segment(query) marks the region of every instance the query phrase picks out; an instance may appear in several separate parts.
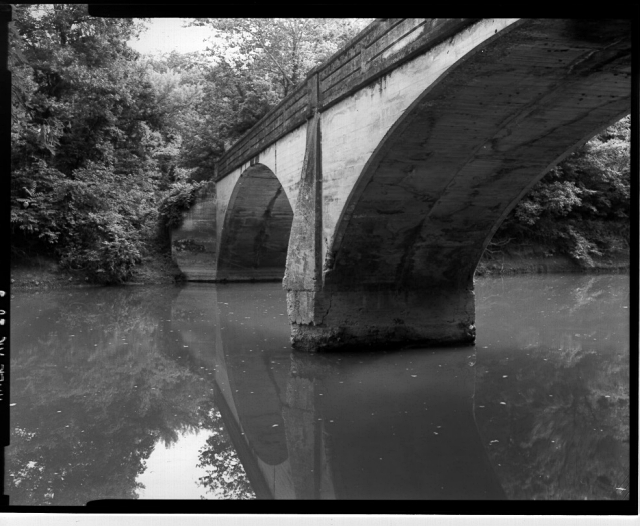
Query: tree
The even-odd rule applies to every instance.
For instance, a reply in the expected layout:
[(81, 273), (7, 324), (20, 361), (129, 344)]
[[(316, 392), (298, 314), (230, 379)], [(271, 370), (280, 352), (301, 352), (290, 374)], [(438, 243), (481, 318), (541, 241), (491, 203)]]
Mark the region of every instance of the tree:
[(209, 51), (219, 63), (224, 63), (234, 72), (245, 71), (251, 74), (252, 78), (264, 79), (275, 88), (276, 95), (279, 99), (285, 96), (303, 79), (307, 72), (324, 61), (371, 21), (371, 19), (283, 18), (212, 18), (195, 20), (194, 25), (208, 25), (215, 31), (215, 38), (211, 40)]
[(251, 486), (243, 466), (238, 457), (218, 410), (211, 410), (202, 425), (213, 432), (207, 440), (206, 444), (199, 452), (199, 462), (198, 466), (207, 470), (207, 474), (199, 479), (199, 485), (219, 498), (230, 499), (255, 499), (256, 495)]
[(504, 221), (494, 238), (498, 244), (505, 244), (504, 240), (514, 239), (520, 243), (536, 243), (546, 246), (548, 252), (568, 255), (585, 267), (594, 266), (593, 256), (598, 256), (628, 253), (630, 238), (630, 117), (627, 116), (592, 139), (545, 175)]
[[(90, 17), (84, 5), (40, 4), (16, 6), (11, 31), (10, 65), (15, 81), (13, 89), (11, 222), (13, 255), (51, 254), (66, 268), (81, 270), (91, 280), (104, 283), (121, 283), (131, 277), (134, 266), (160, 244), (164, 230), (156, 227), (171, 223), (200, 186), (189, 181), (210, 179), (216, 159), (301, 80), (307, 69), (320, 62), (365, 23), (358, 21), (312, 20), (300, 19), (238, 20), (206, 19), (198, 22), (216, 29), (218, 35), (208, 53), (171, 54), (144, 60), (125, 43), (143, 29), (141, 20)], [(232, 53), (232, 41), (243, 42), (240, 51)]]
[(209, 26), (214, 32), (207, 53), (209, 63), (204, 72), (203, 96), (199, 105), (199, 114), (183, 132), (183, 162), (185, 167), (193, 169), (192, 177), (197, 180), (210, 179), (216, 160), (236, 141), (304, 79), (309, 70), (320, 64), (369, 23), (371, 19), (310, 19), (292, 18), (286, 19), (213, 18), (195, 20), (194, 25)]
[(156, 199), (160, 183), (166, 178), (161, 159), (172, 139), (167, 130), (156, 91), (147, 78), (147, 73), (136, 52), (127, 47), (126, 41), (141, 30), (141, 24), (133, 20), (92, 18), (87, 14), (86, 5), (17, 5), (12, 25), (10, 65), (18, 81), (13, 93), (11, 225), (13, 255), (27, 255), (33, 251), (55, 255), (65, 267), (85, 270), (88, 277), (101, 282), (121, 282), (127, 279), (154, 236), (157, 216)]

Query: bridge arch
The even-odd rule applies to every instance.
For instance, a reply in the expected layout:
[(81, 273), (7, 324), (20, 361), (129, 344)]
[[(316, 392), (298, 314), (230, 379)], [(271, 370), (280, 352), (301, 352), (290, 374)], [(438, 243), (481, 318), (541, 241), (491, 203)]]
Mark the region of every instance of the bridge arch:
[(434, 340), (440, 342), (474, 340), (473, 272), (486, 246), (506, 215), (548, 170), (600, 130), (626, 115), (630, 108), (630, 51), (628, 20), (545, 20), (525, 20), (500, 38), (486, 42), (480, 51), (461, 59), (429, 86), (390, 129), (363, 169), (341, 215), (324, 266), (324, 303), (331, 306), (322, 320), (327, 326), (340, 327), (331, 333), (343, 343), (351, 339), (362, 343), (365, 333), (374, 341)]
[(219, 241), (217, 268), (217, 280), (242, 281), (259, 281), (278, 280), (283, 278), (285, 270), (287, 251), (293, 217), (293, 211), (287, 195), (276, 175), (265, 164), (255, 163), (242, 173), (236, 183), (225, 212), (224, 221)]
[(215, 265), (206, 275), (218, 281), (284, 280), (294, 348), (310, 350), (410, 342), (469, 343), (475, 340), (473, 274), (479, 258), (503, 219), (546, 171), (594, 134), (630, 111), (631, 19), (378, 19), (326, 62), (318, 67), (217, 162), (215, 172), (216, 210)]

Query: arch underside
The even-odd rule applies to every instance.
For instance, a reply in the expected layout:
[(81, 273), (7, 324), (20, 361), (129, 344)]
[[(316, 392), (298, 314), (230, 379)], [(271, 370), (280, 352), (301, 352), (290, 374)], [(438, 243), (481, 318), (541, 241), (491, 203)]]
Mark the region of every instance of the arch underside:
[[(553, 165), (604, 127), (627, 114), (630, 108), (631, 45), (629, 20), (527, 20), (457, 64), (421, 96), (393, 128), (371, 158), (351, 196), (335, 235), (333, 251), (325, 266), (324, 287), (327, 309), (325, 323), (362, 334), (367, 322), (386, 338), (422, 339), (425, 334), (436, 334), (435, 339), (474, 339), (473, 272), (487, 244), (509, 211)], [(430, 325), (432, 319), (434, 325), (450, 324), (449, 332), (437, 329), (414, 330), (410, 327)], [(366, 319), (356, 313), (367, 311)]]
[(242, 174), (232, 195), (225, 218), (220, 245), (217, 267), (217, 279), (232, 281), (258, 281), (281, 280), (285, 270), (287, 250), (293, 217), (293, 211), (282, 185), (270, 169), (257, 163)]

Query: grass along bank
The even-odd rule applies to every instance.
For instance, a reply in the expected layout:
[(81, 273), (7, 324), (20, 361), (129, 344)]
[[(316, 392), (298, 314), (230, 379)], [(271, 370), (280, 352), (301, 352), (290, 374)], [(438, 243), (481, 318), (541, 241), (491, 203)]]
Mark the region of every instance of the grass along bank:
[[(16, 261), (12, 260), (11, 269), (11, 285), (12, 291), (38, 290), (49, 290), (54, 289), (105, 286), (93, 283), (83, 270), (71, 270), (63, 268), (54, 258), (39, 255), (32, 258)], [(182, 273), (169, 254), (160, 254), (156, 253), (144, 257), (141, 263), (133, 269), (133, 274), (130, 280), (119, 286), (140, 285), (168, 285), (182, 281)]]
[(484, 276), (508, 274), (557, 273), (611, 273), (628, 272), (630, 265), (630, 256), (628, 251), (609, 254), (602, 256), (592, 255), (589, 266), (580, 262), (566, 254), (556, 252), (548, 246), (534, 243), (525, 244), (511, 244), (504, 246), (490, 246), (483, 255), (475, 271), (475, 276)]

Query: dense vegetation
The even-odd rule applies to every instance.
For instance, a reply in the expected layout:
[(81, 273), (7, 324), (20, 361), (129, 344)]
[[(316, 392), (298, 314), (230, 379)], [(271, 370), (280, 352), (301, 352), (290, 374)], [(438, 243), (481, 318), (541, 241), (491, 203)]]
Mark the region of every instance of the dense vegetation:
[(125, 42), (141, 30), (140, 24), (131, 20), (93, 19), (82, 5), (16, 5), (14, 9), (10, 61), (13, 79), (12, 158), (11, 214), (13, 255), (52, 253), (68, 268), (84, 268), (96, 280), (108, 282), (126, 280), (155, 234), (154, 222), (157, 212), (158, 191), (170, 183), (171, 175), (164, 151), (170, 148), (173, 138), (163, 110), (158, 104), (158, 89), (150, 81), (143, 65)]
[[(210, 27), (216, 37), (204, 52), (145, 57), (131, 49), (126, 43), (144, 29), (144, 20), (91, 18), (84, 5), (55, 4), (15, 5), (10, 36), (10, 66), (13, 82), (12, 94), (11, 205), (12, 255), (14, 262), (39, 254), (52, 256), (68, 269), (82, 269), (87, 277), (96, 282), (113, 283), (125, 282), (144, 257), (168, 250), (167, 230), (179, 222), (181, 211), (191, 205), (201, 182), (210, 179), (216, 159), (303, 79), (307, 71), (327, 58), (370, 21), (362, 19), (195, 19), (191, 24)], [(629, 123), (626, 119), (599, 136), (546, 177), (516, 209), (496, 237), (501, 240), (542, 238), (553, 250), (567, 253), (589, 266), (592, 255), (622, 250), (628, 245), (629, 181)]]
[(569, 256), (585, 268), (594, 266), (594, 256), (613, 256), (628, 253), (630, 237), (630, 117), (628, 116), (597, 135), (546, 174), (509, 215), (494, 236), (494, 245), (519, 244), (536, 244), (543, 247), (547, 255), (562, 254)]
[(211, 26), (221, 36), (207, 52), (143, 57), (126, 44), (144, 28), (141, 20), (91, 18), (84, 5), (15, 5), (11, 33), (10, 65), (13, 81), (11, 221), (13, 260), (40, 254), (53, 255), (65, 268), (82, 269), (91, 280), (108, 283), (126, 281), (143, 256), (166, 248), (166, 229), (178, 223), (181, 211), (190, 205), (201, 181), (210, 178), (216, 159), (290, 90), (312, 66), (317, 65), (366, 24), (366, 20), (296, 19), (249, 20), (245, 19), (200, 19), (192, 23)]
[(192, 343), (185, 331), (181, 331), (181, 317), (174, 309), (181, 306), (175, 288), (124, 288), (119, 290), (97, 290), (74, 294), (72, 301), (66, 292), (53, 292), (47, 295), (23, 295), (19, 301), (24, 309), (11, 329), (15, 352), (12, 356), (12, 400), (18, 402), (11, 416), (11, 447), (6, 454), (5, 489), (13, 505), (85, 505), (88, 501), (105, 498), (134, 499), (145, 488), (140, 476), (148, 470), (147, 462), (153, 450), (174, 444), (183, 436), (199, 432), (210, 436), (198, 452), (198, 462), (204, 473), (199, 481), (202, 491), (224, 499), (251, 498), (252, 492), (216, 406), (211, 381), (214, 371), (213, 364), (190, 352)]

